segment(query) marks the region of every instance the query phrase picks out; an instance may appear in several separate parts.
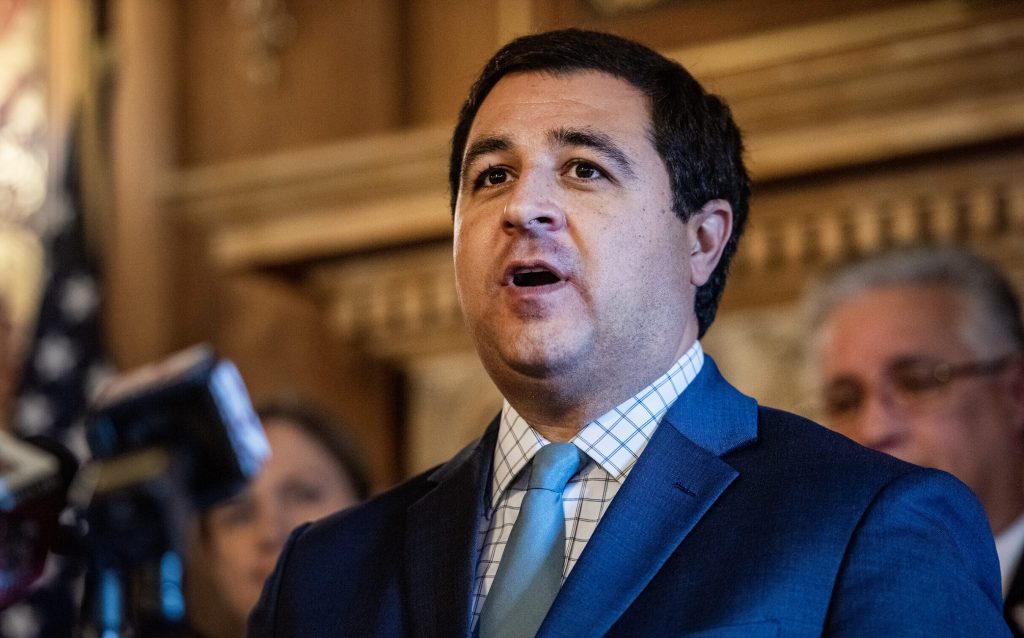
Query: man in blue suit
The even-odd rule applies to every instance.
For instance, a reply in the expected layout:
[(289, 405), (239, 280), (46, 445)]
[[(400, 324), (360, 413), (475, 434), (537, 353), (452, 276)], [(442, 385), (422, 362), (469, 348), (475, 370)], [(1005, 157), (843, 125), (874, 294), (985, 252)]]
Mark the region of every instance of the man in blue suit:
[[(250, 636), (743, 636), (1004, 636), (995, 551), (982, 510), (970, 492), (952, 477), (874, 453), (799, 417), (760, 406), (727, 384), (697, 341), (710, 326), (747, 213), (749, 182), (742, 160), (742, 141), (725, 103), (706, 92), (681, 66), (636, 43), (606, 34), (569, 30), (519, 38), (495, 54), (473, 86), (454, 132), (450, 167), (456, 280), (464, 316), (486, 369), (506, 400), (501, 413), (479, 439), (445, 464), (355, 508), (295, 531), (251, 618)], [(539, 510), (534, 494), (555, 490), (557, 552), (555, 590), (546, 601), (540, 586), (517, 578)], [(564, 488), (533, 485), (549, 445), (574, 451), (581, 463)]]

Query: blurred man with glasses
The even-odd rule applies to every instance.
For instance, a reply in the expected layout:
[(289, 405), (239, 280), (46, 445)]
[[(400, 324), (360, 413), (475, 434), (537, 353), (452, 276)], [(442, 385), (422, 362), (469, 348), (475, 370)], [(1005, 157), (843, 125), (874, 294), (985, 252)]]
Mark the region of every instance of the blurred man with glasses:
[(1024, 569), (1020, 568), (1024, 546), (1024, 338), (1020, 304), (1010, 284), (992, 264), (966, 251), (950, 248), (917, 248), (877, 255), (839, 270), (815, 289), (810, 298), (810, 314), (814, 331), (813, 360), (821, 384), (822, 420), (827, 425), (862, 444), (916, 464), (947, 470), (965, 482), (980, 498), (995, 536), (1002, 571), (1006, 618), (1017, 636), (1024, 636)]

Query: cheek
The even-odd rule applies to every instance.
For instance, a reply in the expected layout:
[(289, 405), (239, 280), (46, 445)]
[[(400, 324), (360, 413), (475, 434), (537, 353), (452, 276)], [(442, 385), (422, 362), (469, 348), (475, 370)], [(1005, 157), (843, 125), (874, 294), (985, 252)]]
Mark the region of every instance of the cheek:
[(947, 409), (928, 419), (918, 419), (914, 430), (917, 441), (928, 451), (931, 463), (955, 474), (962, 479), (969, 479), (969, 475), (994, 452), (998, 455), (998, 450), (1006, 444), (1000, 426), (996, 421), (990, 404), (984, 403), (989, 399), (963, 391), (956, 397), (952, 397)]
[(243, 579), (242, 575), (247, 565), (251, 563), (253, 554), (250, 550), (248, 538), (245, 534), (234, 533), (226, 535), (222, 535), (214, 545), (214, 552), (213, 571), (222, 588), (228, 590), (237, 586)]
[(646, 297), (652, 296), (664, 300), (666, 295), (685, 289), (686, 275), (687, 270), (680, 243), (675, 242), (669, 233), (652, 233), (652, 229), (640, 229), (633, 227), (620, 227), (603, 233), (583, 244), (588, 255), (587, 263), (591, 265), (588, 283), (597, 291), (606, 290), (621, 298)]
[(295, 505), (287, 508), (282, 514), (284, 523), (287, 528), (288, 532), (305, 523), (310, 521), (314, 521), (334, 513), (343, 508), (327, 503), (320, 503), (316, 504), (311, 504)]
[(453, 256), (457, 288), (461, 292), (469, 292), (478, 287), (482, 272), (478, 247), (475, 252), (471, 242), (464, 229), (454, 237), (454, 251)]
[(678, 267), (686, 262), (687, 227), (669, 211), (662, 210), (654, 213), (644, 210), (634, 216), (618, 213), (612, 213), (606, 226), (599, 229), (599, 240), (604, 242), (607, 251), (618, 250), (614, 253), (621, 260), (629, 260), (646, 269), (657, 268), (665, 269)]

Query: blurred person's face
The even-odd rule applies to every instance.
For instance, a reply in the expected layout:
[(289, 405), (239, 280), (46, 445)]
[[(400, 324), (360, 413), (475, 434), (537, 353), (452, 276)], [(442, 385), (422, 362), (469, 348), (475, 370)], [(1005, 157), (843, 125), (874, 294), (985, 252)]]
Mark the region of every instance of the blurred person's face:
[(819, 353), (823, 384), (824, 418), (826, 424), (862, 444), (916, 464), (946, 470), (964, 481), (988, 507), (994, 490), (1019, 488), (1024, 420), (1024, 374), (1019, 358), (1008, 345), (996, 344), (983, 348), (971, 340), (965, 328), (970, 317), (966, 300), (954, 290), (942, 285), (887, 286), (863, 293), (835, 308), (824, 323)]
[(208, 517), (208, 540), (213, 559), (212, 570), (214, 581), (235, 614), (244, 619), (258, 600), (264, 582), (272, 570), (289, 533), (297, 526), (355, 504), (358, 498), (347, 476), (335, 459), (310, 435), (288, 421), (268, 420), (264, 424), (272, 455), (249, 486), (236, 497), (212, 509)]

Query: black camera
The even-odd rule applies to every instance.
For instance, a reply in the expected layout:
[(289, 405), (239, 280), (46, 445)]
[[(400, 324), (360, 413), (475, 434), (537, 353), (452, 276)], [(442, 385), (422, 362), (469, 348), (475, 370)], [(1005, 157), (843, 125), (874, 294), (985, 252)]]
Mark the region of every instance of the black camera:
[(95, 487), (99, 494), (147, 480), (171, 470), (178, 472), (192, 504), (200, 510), (231, 495), (243, 488), (270, 450), (238, 370), (230, 361), (217, 358), (211, 347), (202, 344), (115, 378), (91, 406), (87, 427), (87, 437), (94, 461), (89, 468), (98, 470)]
[(0, 431), (0, 610), (20, 599), (32, 583), (42, 572), (49, 548), (53, 546), (57, 532), (59, 515), (66, 502), (67, 483), (62, 477), (60, 464), (57, 458), (26, 442), (14, 438)]
[(80, 472), (70, 498), (84, 512), (90, 576), (84, 608), (87, 623), (100, 635), (136, 634), (153, 636), (172, 631), (185, 620), (182, 572), (189, 523), (196, 513), (240, 491), (260, 467), (270, 448), (237, 368), (229, 361), (218, 358), (210, 346), (201, 345), (115, 378), (89, 409), (86, 434), (93, 458)]
[[(159, 635), (175, 629), (184, 619), (182, 568), (188, 528), (196, 513), (242, 490), (270, 452), (268, 443), (237, 368), (230, 361), (218, 358), (211, 347), (201, 344), (113, 379), (86, 414), (86, 435), (93, 458), (78, 470), (77, 461), (59, 445), (48, 440), (21, 441), (0, 432), (0, 609), (22, 598), (42, 571), (47, 556), (63, 532), (74, 539), (67, 544), (87, 562), (83, 622), (96, 636)], [(74, 525), (65, 531), (58, 522), (65, 506), (72, 505)]]

